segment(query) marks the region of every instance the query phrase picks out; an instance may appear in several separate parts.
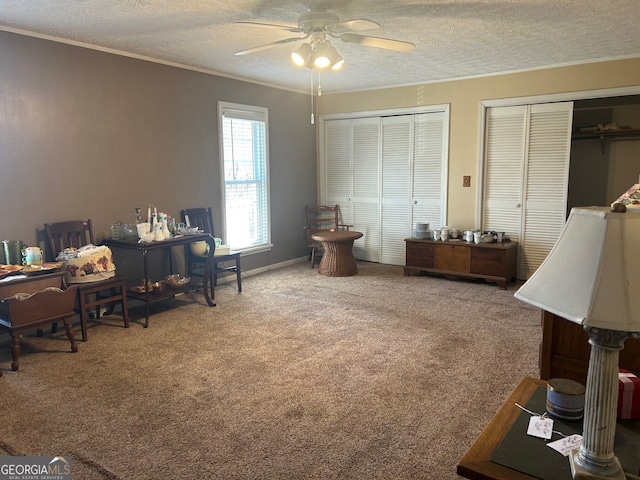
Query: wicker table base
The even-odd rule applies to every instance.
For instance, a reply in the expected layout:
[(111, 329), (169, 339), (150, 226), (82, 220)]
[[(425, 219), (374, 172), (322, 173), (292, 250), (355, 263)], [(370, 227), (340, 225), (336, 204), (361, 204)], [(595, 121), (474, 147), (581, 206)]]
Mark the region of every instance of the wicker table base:
[(312, 236), (313, 239), (321, 242), (323, 246), (324, 252), (319, 266), (318, 273), (328, 276), (335, 277), (342, 277), (355, 275), (358, 271), (355, 259), (352, 252), (353, 242), (364, 235), (360, 232), (352, 231), (328, 231), (326, 232), (318, 233)]

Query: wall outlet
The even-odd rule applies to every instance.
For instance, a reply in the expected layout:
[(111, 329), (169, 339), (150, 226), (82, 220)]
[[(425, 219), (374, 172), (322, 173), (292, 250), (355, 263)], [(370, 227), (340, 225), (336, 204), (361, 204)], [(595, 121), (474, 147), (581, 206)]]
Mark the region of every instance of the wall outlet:
[(471, 181), (471, 177), (469, 176), (463, 176), (463, 182), (462, 186), (465, 187), (470, 187)]

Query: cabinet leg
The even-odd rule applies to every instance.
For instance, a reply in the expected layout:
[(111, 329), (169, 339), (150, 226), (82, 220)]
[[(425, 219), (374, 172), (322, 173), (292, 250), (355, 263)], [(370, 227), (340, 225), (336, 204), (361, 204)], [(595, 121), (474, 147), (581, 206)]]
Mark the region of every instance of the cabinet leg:
[(71, 323), (70, 318), (66, 317), (64, 321), (65, 328), (66, 330), (66, 334), (71, 344), (71, 351), (75, 354), (78, 350), (77, 344), (76, 344), (74, 335)]
[(12, 363), (12, 370), (16, 372), (19, 368), (20, 341), (19, 335), (12, 335), (11, 337)]

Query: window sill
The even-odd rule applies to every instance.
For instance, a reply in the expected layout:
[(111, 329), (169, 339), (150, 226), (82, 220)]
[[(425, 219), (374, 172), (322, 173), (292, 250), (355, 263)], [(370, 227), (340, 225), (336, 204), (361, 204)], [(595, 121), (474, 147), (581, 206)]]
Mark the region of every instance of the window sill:
[(259, 253), (266, 252), (271, 250), (273, 246), (272, 244), (265, 244), (260, 246), (241, 248), (243, 249), (232, 249), (233, 251), (240, 252), (241, 256), (245, 256)]

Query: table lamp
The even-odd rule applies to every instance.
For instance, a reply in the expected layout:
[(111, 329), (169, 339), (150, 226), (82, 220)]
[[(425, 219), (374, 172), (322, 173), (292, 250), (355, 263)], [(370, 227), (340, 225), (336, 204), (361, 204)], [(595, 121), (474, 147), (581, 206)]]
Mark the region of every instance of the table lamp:
[(588, 335), (591, 348), (586, 388), (582, 446), (569, 454), (573, 479), (593, 479), (624, 480), (625, 476), (619, 461), (613, 451), (617, 412), (619, 353), (627, 338), (638, 338), (640, 330), (640, 211), (631, 209), (627, 212), (624, 205), (616, 203), (610, 208), (595, 207), (573, 208), (557, 242), (543, 263), (515, 294), (516, 298), (583, 326)]

